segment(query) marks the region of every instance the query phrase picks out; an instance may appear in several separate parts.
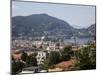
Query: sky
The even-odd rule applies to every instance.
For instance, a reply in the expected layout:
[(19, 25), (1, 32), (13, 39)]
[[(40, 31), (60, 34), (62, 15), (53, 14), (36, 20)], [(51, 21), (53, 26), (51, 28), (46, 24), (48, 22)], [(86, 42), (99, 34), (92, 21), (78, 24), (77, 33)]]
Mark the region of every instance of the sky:
[(49, 15), (63, 20), (67, 22), (72, 26), (76, 28), (86, 28), (93, 24), (95, 24), (95, 16), (96, 18), (95, 13), (96, 13), (95, 10), (95, 6), (79, 5), (64, 4), (44, 3), (28, 2), (13, 1), (12, 4), (12, 14), (13, 18), (15, 16), (26, 16), (34, 14), (40, 14), (44, 13)]

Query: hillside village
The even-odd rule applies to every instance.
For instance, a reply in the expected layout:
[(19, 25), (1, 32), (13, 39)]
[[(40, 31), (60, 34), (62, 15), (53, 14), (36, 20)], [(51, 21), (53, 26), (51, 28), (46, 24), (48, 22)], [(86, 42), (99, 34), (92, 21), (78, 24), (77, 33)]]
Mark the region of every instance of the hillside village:
[[(90, 52), (88, 53), (91, 53), (90, 49), (91, 50), (93, 49), (94, 54), (95, 52), (95, 40), (91, 41), (89, 44), (85, 44), (81, 45), (74, 43), (70, 44), (66, 44), (60, 39), (56, 41), (48, 41), (46, 40), (45, 42), (45, 37), (42, 37), (38, 40), (23, 40), (19, 39), (21, 40), (16, 39), (18, 40), (13, 40), (12, 43), (12, 49), (11, 53), (12, 57), (12, 64), (20, 62), (18, 63), (20, 63), (18, 66), (20, 65), (21, 68), (20, 69), (13, 67), (18, 70), (13, 71), (14, 73), (12, 74), (16, 74), (22, 72), (26, 67), (26, 69), (30, 67), (32, 68), (37, 67), (37, 69), (36, 73), (39, 72), (43, 72), (41, 71), (47, 72), (62, 71), (75, 70), (76, 67), (75, 67), (78, 62), (79, 64), (80, 60), (78, 56), (77, 58), (78, 54), (77, 55), (78, 51), (80, 51), (85, 48), (89, 50)], [(93, 69), (95, 68), (95, 66), (90, 69), (94, 68)]]

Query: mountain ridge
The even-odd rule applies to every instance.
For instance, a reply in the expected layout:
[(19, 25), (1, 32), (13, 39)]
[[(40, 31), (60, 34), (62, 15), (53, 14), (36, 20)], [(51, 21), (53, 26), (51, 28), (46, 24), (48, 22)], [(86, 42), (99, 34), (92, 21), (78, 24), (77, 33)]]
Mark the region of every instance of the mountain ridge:
[[(49, 36), (64, 37), (69, 38), (73, 36), (73, 31), (75, 35), (76, 34), (77, 37), (80, 36), (79, 32), (81, 32), (85, 34), (91, 30), (92, 29), (94, 29), (95, 32), (95, 28), (94, 27), (90, 28), (88, 27), (86, 30), (87, 32), (84, 33), (85, 30), (82, 29), (77, 29), (73, 27), (68, 23), (63, 20), (59, 19), (55, 17), (49, 16), (48, 14), (44, 14), (45, 13), (41, 14), (34, 14), (27, 16), (18, 16), (12, 17), (12, 37), (19, 37), (21, 36), (26, 37), (24, 36), (30, 37), (31, 35), (31, 37), (35, 36), (33, 37), (37, 36), (41, 36), (45, 35)], [(90, 32), (88, 35), (89, 36), (91, 36)], [(85, 36), (87, 35), (83, 35), (81, 36)], [(92, 34), (92, 31), (91, 32)]]

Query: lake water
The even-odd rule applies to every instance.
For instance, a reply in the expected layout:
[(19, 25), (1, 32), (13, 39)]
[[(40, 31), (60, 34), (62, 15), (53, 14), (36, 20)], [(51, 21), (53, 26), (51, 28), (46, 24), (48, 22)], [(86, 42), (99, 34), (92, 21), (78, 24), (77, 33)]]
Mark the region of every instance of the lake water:
[[(85, 44), (93, 40), (93, 38), (76, 38), (76, 43), (79, 44)], [(65, 39), (64, 42), (66, 44), (75, 43), (75, 41), (72, 37), (71, 39)]]

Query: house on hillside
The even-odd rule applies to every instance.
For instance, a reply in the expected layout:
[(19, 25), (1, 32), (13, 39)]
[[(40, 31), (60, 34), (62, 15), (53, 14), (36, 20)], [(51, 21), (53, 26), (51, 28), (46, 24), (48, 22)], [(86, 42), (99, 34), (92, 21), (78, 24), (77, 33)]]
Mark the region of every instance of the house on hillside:
[(38, 65), (43, 64), (43, 63), (46, 58), (46, 52), (42, 51), (38, 51), (37, 54), (36, 59), (37, 57), (37, 63)]

